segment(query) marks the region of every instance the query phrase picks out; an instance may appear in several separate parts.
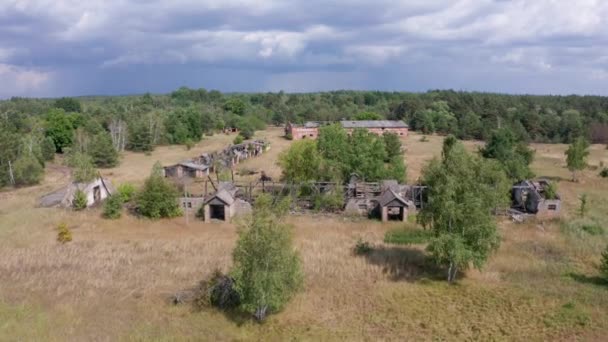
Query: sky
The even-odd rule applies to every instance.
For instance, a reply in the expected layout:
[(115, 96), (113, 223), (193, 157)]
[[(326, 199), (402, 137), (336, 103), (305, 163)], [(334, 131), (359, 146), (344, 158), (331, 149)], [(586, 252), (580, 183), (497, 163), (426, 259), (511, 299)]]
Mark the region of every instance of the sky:
[(183, 86), (234, 92), (277, 91), (300, 92), (347, 89), (364, 90), (417, 91), (437, 89), (543, 94), (608, 94), (608, 1), (602, 0), (374, 0), (293, 0), (0, 0), (0, 98), (15, 96), (46, 97), (89, 95), (112, 95), (169, 92)]

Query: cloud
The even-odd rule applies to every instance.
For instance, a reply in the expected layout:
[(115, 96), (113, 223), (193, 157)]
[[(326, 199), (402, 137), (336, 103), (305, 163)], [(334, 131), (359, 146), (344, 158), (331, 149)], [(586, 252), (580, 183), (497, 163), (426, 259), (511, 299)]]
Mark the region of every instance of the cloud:
[(39, 94), (45, 91), (51, 79), (51, 73), (7, 64), (0, 63), (0, 78), (2, 82), (0, 86), (0, 97), (23, 96), (33, 94)]
[[(492, 89), (513, 92), (555, 90), (555, 81), (561, 79), (564, 84), (559, 91), (586, 92), (607, 89), (608, 47), (608, 2), (593, 0), (568, 1), (564, 0), (414, 0), (405, 2), (350, 0), (323, 1), (319, 0), (111, 0), (10, 0), (0, 5), (0, 61), (16, 81), (18, 75), (31, 78), (28, 87), (22, 86), (19, 91), (32, 94), (44, 92), (96, 93), (137, 92), (155, 89), (164, 90), (177, 83), (226, 90), (241, 90), (230, 85), (273, 89), (282, 84), (289, 89), (325, 89), (331, 84), (341, 88), (398, 89), (423, 90), (435, 87), (462, 88), (478, 90)], [(527, 71), (535, 76), (535, 87), (528, 89), (519, 81)], [(147, 82), (125, 82), (124, 72)], [(239, 78), (253, 76), (260, 78), (246, 83)], [(501, 80), (500, 86), (488, 83), (490, 79)], [(482, 69), (487, 77), (472, 77)], [(224, 79), (218, 69), (233, 79)], [(213, 75), (201, 80), (200, 74)], [(187, 74), (184, 69), (199, 70)]]

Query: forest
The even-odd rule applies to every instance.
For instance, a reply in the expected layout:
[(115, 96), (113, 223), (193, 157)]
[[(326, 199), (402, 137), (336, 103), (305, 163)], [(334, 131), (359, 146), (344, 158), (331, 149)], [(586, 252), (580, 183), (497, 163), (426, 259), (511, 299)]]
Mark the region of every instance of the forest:
[(410, 125), (410, 129), (427, 134), (452, 134), (463, 140), (489, 140), (498, 128), (508, 128), (518, 141), (532, 142), (569, 143), (581, 136), (594, 143), (608, 143), (608, 97), (594, 96), (551, 96), (515, 95), (437, 90), (420, 93), (365, 91), (340, 91), (313, 93), (222, 93), (216, 90), (194, 89), (183, 87), (169, 94), (155, 95), (63, 98), (53, 99), (13, 98), (0, 102), (0, 186), (34, 184), (41, 177), (45, 162), (54, 159), (55, 152), (88, 156), (97, 167), (110, 167), (118, 163), (118, 156), (109, 151), (113, 149), (118, 152), (126, 150), (146, 152), (159, 145), (176, 144), (190, 146), (205, 136), (220, 132), (227, 128), (237, 128), (244, 139), (250, 138), (256, 130), (262, 130), (268, 125), (282, 125), (288, 122), (300, 123), (311, 120), (332, 121), (347, 119), (369, 118), (402, 120)]

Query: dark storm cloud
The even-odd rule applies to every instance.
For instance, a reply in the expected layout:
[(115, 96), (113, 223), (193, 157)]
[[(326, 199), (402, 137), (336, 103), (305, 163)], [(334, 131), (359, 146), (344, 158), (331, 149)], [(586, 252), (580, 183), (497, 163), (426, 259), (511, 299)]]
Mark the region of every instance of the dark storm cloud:
[(0, 98), (15, 95), (46, 96), (92, 94), (116, 94), (169, 91), (181, 85), (236, 91), (276, 90), (301, 91), (337, 89), (379, 89), (423, 91), (431, 88), (544, 93), (605, 93), (608, 80), (607, 16), (608, 4), (594, 0), (566, 1), (536, 0), (492, 1), (488, 0), (362, 1), (187, 0), (53, 0), (9, 0), (0, 6)]

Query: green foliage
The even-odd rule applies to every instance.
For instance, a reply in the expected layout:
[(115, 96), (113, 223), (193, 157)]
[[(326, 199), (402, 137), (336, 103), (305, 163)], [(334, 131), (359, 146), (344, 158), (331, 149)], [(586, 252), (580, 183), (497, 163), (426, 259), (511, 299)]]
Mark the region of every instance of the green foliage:
[(30, 154), (21, 155), (12, 165), (14, 178), (16, 186), (25, 186), (37, 184), (41, 181), (44, 175), (44, 170), (43, 166), (37, 158)]
[(104, 206), (102, 216), (108, 219), (117, 219), (121, 217), (122, 212), (123, 198), (120, 194), (110, 196), (104, 203)]
[(586, 193), (583, 193), (579, 198), (580, 203), (579, 206), (579, 215), (584, 218), (587, 213), (588, 209), (587, 203), (588, 205), (588, 197)]
[(95, 179), (98, 174), (95, 168), (91, 157), (83, 153), (77, 152), (70, 155), (67, 161), (69, 166), (73, 167), (73, 177), (74, 181), (81, 183), (89, 182)]
[(55, 109), (48, 112), (45, 119), (45, 128), (46, 136), (52, 139), (58, 153), (62, 153), (65, 148), (70, 146), (72, 142), (74, 129), (73, 123), (69, 115), (62, 110), (58, 109)]
[(342, 209), (344, 205), (344, 196), (343, 191), (341, 186), (339, 186), (326, 193), (320, 194), (316, 194), (313, 199), (314, 209), (319, 211), (334, 212), (338, 211)]
[(533, 160), (534, 155), (534, 151), (530, 150), (525, 144), (519, 141), (511, 129), (503, 128), (495, 131), (491, 134), (490, 138), (485, 147), (480, 150), (481, 154), (484, 158), (489, 158), (498, 160), (503, 166), (508, 177), (515, 182), (531, 178), (534, 176), (529, 167)]
[(201, 309), (211, 306), (215, 307), (219, 309), (226, 310), (237, 308), (240, 304), (240, 297), (235, 285), (234, 279), (229, 276), (225, 275), (219, 270), (215, 270), (209, 280), (200, 282), (194, 302), (196, 308)]
[(237, 135), (233, 141), (233, 144), (237, 145), (243, 143), (244, 139), (240, 134), (238, 135)]
[(590, 235), (596, 236), (600, 235), (604, 235), (605, 232), (603, 228), (598, 224), (587, 224), (589, 225), (584, 225), (581, 227), (583, 231), (589, 234)]
[(418, 244), (428, 243), (433, 237), (433, 231), (424, 229), (426, 230), (415, 228), (401, 228), (387, 231), (384, 238), (385, 243), (399, 244), (403, 245)]
[(359, 113), (354, 116), (354, 120), (381, 120), (383, 119), (382, 116), (374, 112), (370, 112), (369, 111), (365, 112), (361, 112)]
[(590, 318), (588, 313), (584, 310), (576, 305), (572, 302), (568, 302), (557, 309), (557, 311), (545, 315), (543, 322), (548, 327), (559, 327), (561, 328), (569, 326), (577, 326), (582, 327), (586, 326), (590, 324)]
[(545, 187), (544, 192), (544, 196), (546, 199), (553, 200), (558, 198), (558, 194), (557, 185), (555, 182), (549, 182), (547, 186)]
[(445, 139), (442, 160), (434, 159), (423, 171), (423, 183), (428, 186), (428, 200), (418, 216), (419, 222), (426, 226), (430, 225), (434, 237), (429, 244), (428, 249), (437, 263), (448, 267), (448, 282), (454, 282), (458, 270), (468, 268), (471, 263), (477, 268), (481, 268), (491, 253), (499, 247), (499, 239), (496, 223), (492, 214), (494, 209), (507, 207), (509, 200), (508, 196), (510, 184), (500, 165), (492, 161), (478, 158), (468, 153), (462, 144), (452, 139)]
[(124, 183), (120, 185), (119, 185), (117, 189), (118, 194), (122, 199), (123, 203), (127, 203), (134, 199), (134, 198), (136, 194), (136, 189), (132, 184), (128, 183)]
[(103, 168), (109, 168), (114, 167), (118, 165), (118, 153), (114, 147), (109, 133), (103, 132), (94, 136), (90, 145), (89, 150), (89, 154), (95, 166)]
[(187, 139), (184, 143), (185, 146), (188, 151), (192, 149), (196, 144), (193, 140), (189, 139)]
[(244, 115), (246, 108), (246, 106), (244, 102), (239, 98), (235, 97), (230, 97), (224, 104), (224, 110), (231, 112), (237, 115), (242, 116)]
[(238, 137), (239, 136), (241, 136), (244, 140), (248, 140), (252, 138), (253, 138), (254, 132), (251, 128), (247, 127), (243, 127), (245, 128), (240, 129)]
[(600, 271), (604, 277), (608, 280), (608, 245), (604, 251), (603, 251), (601, 260), (600, 265)]
[(317, 150), (317, 142), (310, 140), (301, 140), (293, 143), (289, 149), (281, 153), (278, 160), (278, 164), (282, 167), (283, 172), (283, 176), (287, 181), (300, 182), (304, 182), (319, 179), (321, 163), (322, 159)]
[(60, 109), (64, 110), (66, 112), (81, 112), (82, 108), (81, 103), (77, 100), (73, 98), (65, 97), (57, 99), (54, 103), (54, 107)]
[(141, 152), (146, 152), (151, 151), (155, 148), (152, 142), (152, 137), (150, 133), (150, 129), (146, 123), (142, 121), (137, 121), (132, 123), (128, 127), (128, 135), (129, 139), (128, 141), (127, 148), (132, 151)]
[(383, 135), (384, 142), (387, 155), (387, 162), (391, 160), (392, 158), (397, 157), (402, 158), (402, 153), (401, 151), (402, 145), (398, 135), (393, 133), (386, 132)]
[(136, 197), (136, 201), (138, 212), (143, 216), (154, 219), (175, 217), (181, 215), (181, 210), (176, 199), (179, 195), (177, 189), (162, 176), (162, 167), (157, 163), (153, 168), (152, 173), (145, 182), (143, 187)]
[(363, 240), (362, 238), (358, 238), (355, 245), (353, 250), (355, 255), (366, 255), (372, 252), (374, 250), (373, 249), (372, 245), (368, 242)]
[(201, 114), (195, 108), (188, 108), (186, 109), (180, 108), (167, 116), (164, 123), (168, 141), (173, 144), (185, 144), (188, 140), (195, 141), (195, 142), (200, 140), (203, 132), (201, 122)]
[(57, 241), (63, 244), (72, 241), (72, 236), (71, 232), (65, 223), (62, 223), (58, 225), (57, 230), (58, 230)]
[(276, 312), (282, 309), (289, 299), (301, 288), (303, 279), (299, 255), (294, 249), (292, 239), (292, 228), (283, 221), (290, 202), (284, 201), (274, 205), (270, 196), (264, 195), (257, 198), (252, 216), (240, 225), (238, 241), (233, 253), (234, 265), (233, 274), (241, 300), (241, 308), (246, 312), (253, 314), (258, 321), (262, 321), (267, 314)]
[(41, 150), (42, 156), (45, 161), (50, 161), (54, 160), (56, 151), (56, 147), (51, 137), (46, 137), (42, 140), (41, 145)]
[(589, 144), (584, 138), (580, 137), (575, 139), (573, 143), (569, 147), (565, 153), (567, 157), (567, 164), (568, 168), (573, 174), (572, 180), (577, 182), (576, 172), (584, 169), (587, 165), (586, 161), (589, 154)]
[(81, 190), (79, 189), (78, 188), (74, 194), (74, 197), (72, 201), (72, 206), (74, 210), (79, 211), (86, 209), (87, 205), (87, 197), (85, 193)]

